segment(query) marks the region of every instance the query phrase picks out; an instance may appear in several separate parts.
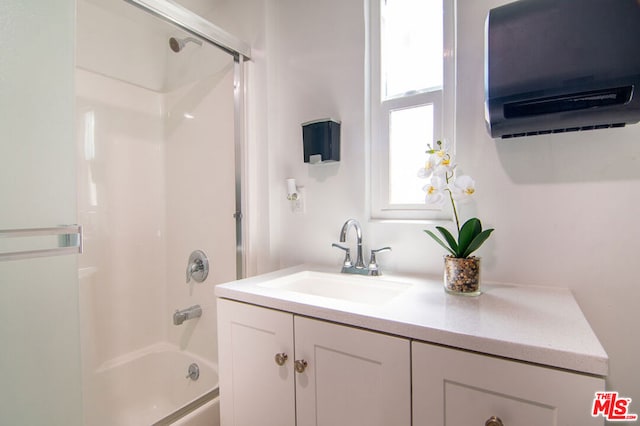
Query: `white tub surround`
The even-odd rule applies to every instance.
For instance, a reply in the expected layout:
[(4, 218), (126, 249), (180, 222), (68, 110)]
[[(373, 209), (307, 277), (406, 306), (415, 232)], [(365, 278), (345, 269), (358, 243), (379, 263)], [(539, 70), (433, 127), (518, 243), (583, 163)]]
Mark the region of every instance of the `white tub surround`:
[[(97, 369), (85, 396), (85, 423), (98, 426), (105, 426), (155, 424), (160, 421), (164, 424), (174, 424), (165, 420), (182, 407), (190, 406), (189, 418), (212, 424), (217, 421), (217, 414), (210, 414), (211, 407), (217, 408), (217, 398), (211, 399), (210, 392), (217, 388), (218, 381), (217, 366), (208, 360), (189, 352), (180, 350), (177, 346), (165, 343), (159, 343), (106, 362)], [(187, 378), (189, 366), (195, 362), (200, 370), (198, 380)], [(197, 408), (191, 407), (204, 398), (206, 394), (208, 399), (199, 403)], [(177, 424), (196, 425), (201, 423), (177, 423)], [(180, 421), (187, 422), (183, 417)]]
[(608, 372), (608, 357), (569, 289), (499, 284), (483, 284), (481, 297), (466, 297), (449, 295), (444, 292), (441, 280), (387, 274), (380, 277), (347, 277), (351, 280), (361, 280), (365, 292), (367, 285), (389, 288), (404, 287), (385, 303), (374, 299), (357, 302), (343, 298), (325, 297), (283, 289), (278, 281), (295, 274), (306, 274), (310, 271), (329, 273), (325, 277), (330, 283), (345, 277), (337, 273), (337, 268), (331, 269), (302, 265), (217, 286), (216, 293), (218, 297), (381, 332), (416, 340), (598, 376), (606, 376)]

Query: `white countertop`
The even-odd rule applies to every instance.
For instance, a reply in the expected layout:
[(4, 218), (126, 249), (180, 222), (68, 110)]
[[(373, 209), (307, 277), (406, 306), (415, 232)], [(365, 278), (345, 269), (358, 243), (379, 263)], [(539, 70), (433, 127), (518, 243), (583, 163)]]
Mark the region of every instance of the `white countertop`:
[(608, 375), (608, 356), (592, 330), (570, 291), (561, 288), (492, 284), (482, 284), (483, 295), (476, 297), (453, 296), (445, 293), (441, 281), (389, 274), (379, 277), (361, 277), (367, 280), (377, 280), (391, 285), (395, 282), (409, 284), (410, 288), (386, 303), (377, 305), (359, 303), (265, 287), (263, 283), (303, 271), (337, 272), (324, 267), (302, 265), (266, 274), (216, 286), (216, 296), (293, 313), (448, 346), (580, 372), (602, 376)]

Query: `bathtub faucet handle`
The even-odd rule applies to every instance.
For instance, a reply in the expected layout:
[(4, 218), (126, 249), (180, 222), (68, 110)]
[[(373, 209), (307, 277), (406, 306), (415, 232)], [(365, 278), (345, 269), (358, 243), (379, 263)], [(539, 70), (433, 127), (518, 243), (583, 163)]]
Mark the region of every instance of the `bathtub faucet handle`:
[(188, 266), (186, 272), (186, 282), (188, 283), (190, 282), (193, 275), (195, 273), (204, 269), (204, 267), (202, 261), (198, 259), (197, 258), (194, 262), (189, 265)]

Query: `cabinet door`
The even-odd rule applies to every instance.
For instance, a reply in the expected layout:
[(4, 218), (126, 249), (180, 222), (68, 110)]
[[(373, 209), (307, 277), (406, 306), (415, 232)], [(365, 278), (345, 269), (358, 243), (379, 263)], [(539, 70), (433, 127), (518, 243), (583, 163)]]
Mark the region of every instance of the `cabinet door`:
[(604, 390), (604, 379), (513, 361), (417, 342), (412, 342), (413, 382), (413, 400), (414, 426), (440, 425), (447, 426), (483, 426), (490, 417), (497, 416), (505, 426), (541, 426), (603, 425), (603, 419), (591, 417), (591, 408), (595, 392)]
[(297, 426), (391, 426), (410, 426), (410, 345), (408, 340), (302, 317), (295, 317), (295, 346), (296, 360), (308, 362), (305, 371), (296, 373)]
[[(218, 322), (221, 426), (295, 426), (295, 401), (293, 367), (293, 318), (291, 314), (222, 299), (218, 299)], [(275, 358), (276, 354), (287, 354), (287, 359), (282, 366), (277, 364)]]

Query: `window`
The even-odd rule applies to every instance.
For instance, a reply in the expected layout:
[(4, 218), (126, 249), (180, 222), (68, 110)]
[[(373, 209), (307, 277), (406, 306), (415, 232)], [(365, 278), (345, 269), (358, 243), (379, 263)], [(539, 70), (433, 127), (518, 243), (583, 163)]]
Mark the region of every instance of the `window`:
[(427, 157), (425, 151), (438, 140), (447, 139), (453, 143), (453, 111), (454, 89), (453, 43), (454, 25), (453, 0), (370, 0), (369, 43), (370, 80), (371, 164), (371, 217), (383, 219), (436, 219), (447, 218), (442, 212), (430, 210), (424, 203), (423, 187), (427, 182), (417, 177), (417, 171)]

